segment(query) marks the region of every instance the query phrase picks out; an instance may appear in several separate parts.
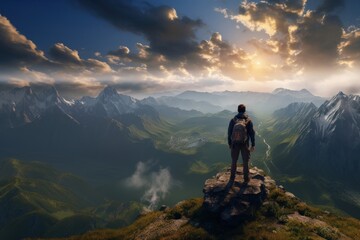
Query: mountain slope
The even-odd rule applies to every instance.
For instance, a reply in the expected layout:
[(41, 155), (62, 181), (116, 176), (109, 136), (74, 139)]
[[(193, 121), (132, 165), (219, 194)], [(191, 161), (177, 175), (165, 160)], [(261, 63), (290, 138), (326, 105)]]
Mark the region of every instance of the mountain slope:
[(175, 107), (172, 107), (160, 102), (156, 99), (152, 97), (149, 97), (142, 100), (141, 101), (142, 104), (151, 106), (157, 110), (162, 118), (167, 121), (173, 123), (177, 123), (182, 121), (191, 117), (198, 117), (204, 115), (202, 112), (194, 110), (186, 110)]
[(215, 102), (212, 103), (208, 101), (200, 101), (192, 99), (188, 99), (180, 97), (176, 97), (164, 96), (162, 97), (157, 98), (157, 100), (160, 104), (165, 105), (172, 107), (179, 108), (181, 109), (190, 111), (191, 110), (195, 110), (204, 113), (215, 113), (220, 111), (224, 109), (216, 104), (215, 106)]
[(62, 98), (54, 87), (49, 85), (38, 85), (33, 87), (29, 87), (15, 88), (10, 90), (0, 91), (0, 130), (3, 128), (15, 127), (23, 125), (31, 122), (37, 119), (49, 108), (56, 106), (60, 108), (64, 111), (69, 111), (73, 103)]
[[(140, 216), (134, 223), (129, 226), (115, 230), (95, 230), (82, 235), (70, 237), (66, 239), (95, 239), (99, 240), (112, 239), (206, 239), (275, 239), (279, 240), (300, 239), (316, 239), (345, 240), (356, 239), (359, 235), (360, 221), (349, 217), (341, 217), (312, 207), (303, 202), (292, 194), (279, 187), (269, 177), (257, 174), (249, 182), (250, 186), (238, 184), (233, 186), (228, 194), (238, 191), (253, 197), (244, 199), (235, 194), (235, 198), (240, 202), (246, 201), (254, 205), (256, 201), (256, 186), (259, 180), (267, 178), (268, 183), (274, 183), (266, 185), (266, 196), (256, 211), (245, 213), (250, 215), (246, 220), (241, 218), (239, 222), (231, 222), (231, 225), (220, 221), (217, 213), (209, 211), (207, 202), (200, 198), (181, 201), (173, 207)], [(224, 186), (230, 175), (225, 173), (218, 173), (216, 184), (210, 179), (206, 181), (204, 191), (206, 187), (214, 188), (214, 198), (220, 197), (225, 193)], [(243, 210), (239, 208), (230, 213), (239, 214)], [(251, 189), (255, 186), (254, 190), (241, 191), (242, 188)], [(224, 204), (237, 204), (235, 200)], [(209, 200), (205, 193), (205, 200)]]
[(360, 195), (360, 189), (357, 183), (360, 170), (359, 156), (360, 152), (360, 133), (359, 129), (360, 123), (360, 100), (359, 96), (346, 95), (341, 92), (316, 109), (314, 106), (302, 107), (291, 105), (274, 113), (272, 119), (265, 123), (261, 131), (264, 137), (271, 147), (271, 163), (272, 173), (285, 185), (292, 191), (308, 201), (316, 204), (336, 207), (354, 216), (360, 216), (360, 204), (358, 200)]
[(285, 170), (287, 166), (291, 166), (293, 159), (288, 157), (287, 155), (292, 148), (298, 139), (308, 126), (310, 121), (314, 115), (317, 110), (316, 106), (311, 103), (292, 103), (286, 107), (278, 110), (274, 112), (271, 119), (264, 123), (266, 129), (262, 129), (262, 133), (273, 148), (271, 153), (272, 159)]
[(12, 159), (10, 160), (1, 161), (0, 165), (0, 210), (1, 214), (0, 223), (0, 238), (9, 239), (18, 239), (23, 237), (42, 236), (50, 227), (58, 222), (65, 216), (75, 215), (78, 210), (99, 203), (96, 195), (88, 185), (80, 179), (72, 175), (60, 172), (45, 165), (35, 162), (27, 163)]
[(71, 174), (59, 171), (47, 165), (37, 162), (24, 162), (14, 159), (0, 161), (0, 239), (22, 239), (26, 237), (39, 237), (43, 236), (64, 237), (70, 235), (83, 233), (92, 229), (106, 226), (109, 227), (115, 227), (124, 226), (132, 222), (142, 210), (143, 206), (136, 203), (107, 202), (103, 204), (103, 196), (89, 185), (83, 180)]
[[(9, 98), (1, 98), (0, 119), (4, 128), (0, 128), (0, 158), (15, 157), (24, 159), (45, 161), (63, 169), (94, 179), (93, 176), (89, 176), (111, 162), (118, 162), (120, 175), (128, 174), (139, 159), (143, 159), (147, 156), (152, 156), (156, 151), (156, 145), (165, 138), (171, 125), (160, 118), (159, 114), (154, 108), (128, 96), (117, 93), (113, 87), (107, 87), (95, 98), (86, 97), (81, 100), (69, 103), (61, 97), (53, 87), (41, 86), (34, 90), (32, 86), (17, 89), (11, 94), (2, 91), (0, 94), (10, 96)], [(28, 121), (24, 121), (17, 125), (12, 122), (11, 115), (6, 115), (8, 109), (15, 97), (22, 100), (27, 108), (33, 111), (24, 115), (30, 117), (30, 113), (36, 113), (33, 118), (26, 117)], [(11, 113), (17, 115), (20, 110), (19, 103)], [(125, 167), (123, 163), (133, 162)], [(41, 105), (41, 111), (35, 111)], [(87, 167), (83, 168), (85, 162)], [(139, 152), (140, 147), (143, 151)], [(117, 159), (121, 156), (120, 161)]]
[(294, 159), (294, 166), (302, 169), (306, 166), (311, 166), (311, 169), (323, 175), (337, 179), (344, 179), (350, 181), (356, 181), (360, 170), (360, 163), (359, 159), (360, 149), (360, 96), (345, 95), (341, 92), (330, 100), (321, 105), (318, 110), (311, 119), (306, 129), (305, 128), (289, 153), (288, 157)]

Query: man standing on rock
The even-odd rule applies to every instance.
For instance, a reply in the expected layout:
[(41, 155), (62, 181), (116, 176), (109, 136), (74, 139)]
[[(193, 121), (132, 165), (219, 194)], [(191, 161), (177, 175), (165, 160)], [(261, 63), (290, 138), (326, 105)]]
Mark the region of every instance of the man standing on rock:
[[(246, 113), (246, 108), (244, 104), (240, 104), (238, 107), (238, 114), (230, 121), (228, 129), (228, 143), (231, 150), (231, 156), (232, 160), (230, 181), (228, 185), (230, 186), (234, 183), (236, 172), (237, 166), (237, 162), (239, 157), (240, 151), (243, 161), (243, 166), (244, 182), (249, 182), (249, 168), (250, 152), (253, 152), (255, 149), (255, 132), (253, 127), (253, 123)], [(249, 146), (249, 140), (251, 140), (251, 149)]]

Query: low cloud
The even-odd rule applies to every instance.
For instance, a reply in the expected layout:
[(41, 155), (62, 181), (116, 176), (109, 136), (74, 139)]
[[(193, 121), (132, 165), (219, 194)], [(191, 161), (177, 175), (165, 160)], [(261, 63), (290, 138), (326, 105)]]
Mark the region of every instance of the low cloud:
[(160, 200), (164, 199), (167, 194), (169, 191), (172, 184), (172, 178), (169, 170), (167, 169), (161, 169), (157, 172), (153, 172), (151, 175), (151, 183), (145, 193), (143, 197), (144, 200), (149, 203), (148, 208), (151, 209), (155, 209), (157, 206)]
[(67, 99), (77, 99), (83, 96), (97, 96), (98, 94), (105, 86), (103, 83), (96, 81), (79, 81), (74, 80), (72, 81), (68, 81), (56, 82), (54, 85), (60, 94), (61, 95)]
[(161, 200), (164, 199), (170, 190), (175, 184), (175, 182), (171, 175), (169, 168), (161, 168), (157, 171), (152, 170), (153, 165), (149, 162), (144, 162), (140, 161), (137, 165), (135, 171), (132, 176), (125, 180), (128, 187), (140, 189), (145, 189), (142, 199), (144, 201), (148, 204), (147, 208), (154, 210), (158, 205)]

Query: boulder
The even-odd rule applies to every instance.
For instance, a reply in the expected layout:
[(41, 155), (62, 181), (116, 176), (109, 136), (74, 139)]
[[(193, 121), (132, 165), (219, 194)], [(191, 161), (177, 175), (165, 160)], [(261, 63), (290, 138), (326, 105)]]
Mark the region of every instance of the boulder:
[(230, 174), (230, 169), (224, 172), (220, 172), (214, 177), (205, 181), (205, 184), (203, 189), (204, 199), (203, 207), (208, 211), (217, 215), (222, 223), (226, 225), (234, 225), (253, 217), (256, 210), (261, 206), (267, 195), (268, 190), (271, 186), (275, 186), (275, 181), (265, 175), (263, 171), (255, 167), (250, 169), (250, 181), (246, 183), (243, 180), (243, 173), (242, 168), (237, 168), (237, 172), (233, 186), (228, 185)]

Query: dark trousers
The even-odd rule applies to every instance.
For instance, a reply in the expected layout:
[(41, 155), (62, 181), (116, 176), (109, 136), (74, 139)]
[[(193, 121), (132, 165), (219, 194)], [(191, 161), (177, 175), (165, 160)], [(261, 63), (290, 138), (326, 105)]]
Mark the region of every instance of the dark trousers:
[(249, 166), (248, 166), (250, 158), (250, 152), (248, 144), (233, 144), (231, 148), (231, 159), (232, 157), (231, 174), (230, 179), (232, 182), (235, 178), (237, 166), (237, 162), (239, 157), (240, 151), (243, 161), (243, 169), (244, 179), (248, 179), (249, 175)]

